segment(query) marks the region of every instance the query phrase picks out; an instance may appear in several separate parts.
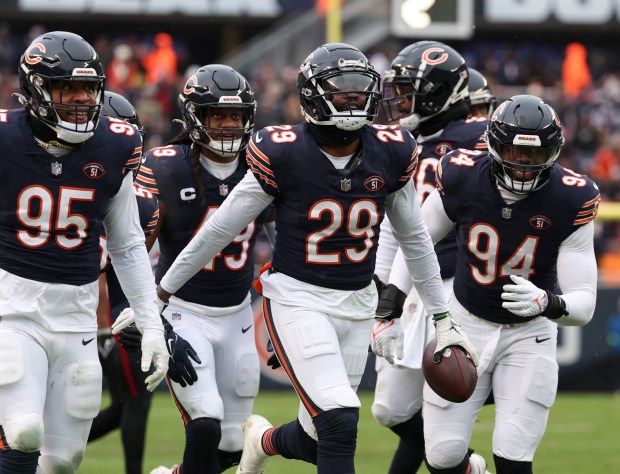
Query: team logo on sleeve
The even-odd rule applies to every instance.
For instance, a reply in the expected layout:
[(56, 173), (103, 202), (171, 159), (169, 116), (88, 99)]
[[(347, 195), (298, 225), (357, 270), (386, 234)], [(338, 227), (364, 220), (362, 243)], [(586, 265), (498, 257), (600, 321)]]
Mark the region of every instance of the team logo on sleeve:
[(532, 227), (537, 230), (546, 230), (552, 225), (550, 219), (544, 216), (540, 215), (537, 215), (530, 218), (529, 222)]
[(380, 190), (384, 187), (385, 183), (384, 179), (378, 176), (370, 176), (364, 183), (364, 185), (367, 190), (375, 192)]
[(100, 164), (96, 163), (89, 163), (83, 167), (83, 171), (86, 176), (93, 179), (98, 179), (102, 177), (105, 173), (105, 169)]

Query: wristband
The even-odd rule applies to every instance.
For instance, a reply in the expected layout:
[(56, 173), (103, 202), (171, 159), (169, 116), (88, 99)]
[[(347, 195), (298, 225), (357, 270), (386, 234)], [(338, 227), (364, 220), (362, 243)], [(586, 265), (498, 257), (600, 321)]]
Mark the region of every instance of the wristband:
[(553, 320), (558, 319), (569, 314), (566, 308), (566, 303), (562, 298), (555, 294), (549, 291), (546, 291), (548, 303), (545, 309), (541, 314), (543, 316)]
[(383, 319), (389, 321), (396, 318), (400, 318), (407, 295), (399, 289), (394, 284), (388, 284), (382, 289), (380, 300), (379, 300), (375, 314), (377, 318)]

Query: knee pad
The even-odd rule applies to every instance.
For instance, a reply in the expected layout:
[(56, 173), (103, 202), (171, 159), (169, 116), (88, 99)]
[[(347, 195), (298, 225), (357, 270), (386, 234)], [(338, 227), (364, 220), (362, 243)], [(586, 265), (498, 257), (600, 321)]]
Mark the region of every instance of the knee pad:
[[(469, 457), (468, 450), (468, 446), (465, 440), (457, 439), (445, 439), (430, 447), (426, 444), (426, 453), (427, 465), (439, 469), (445, 469), (458, 467), (462, 463), (465, 457), (465, 466), (467, 466)], [(459, 473), (465, 471), (454, 471)], [(452, 471), (446, 471), (447, 474)]]
[(70, 461), (55, 456), (47, 455), (42, 455), (39, 461), (39, 465), (43, 470), (44, 473), (49, 474), (74, 474), (81, 461), (83, 456), (83, 451), (82, 454)]
[(39, 451), (42, 445), (44, 430), (43, 420), (41, 416), (37, 414), (30, 414), (10, 422), (6, 422), (3, 426), (8, 444), (12, 449), (29, 453)]
[(378, 403), (373, 403), (371, 406), (371, 411), (374, 417), (378, 424), (384, 427), (389, 427), (394, 424), (391, 412), (388, 407), (382, 404)]
[(219, 446), (219, 449), (228, 452), (232, 452), (241, 451), (243, 447), (243, 432), (241, 428), (238, 424), (226, 423), (221, 423), (221, 438)]
[(65, 399), (65, 408), (68, 414), (79, 420), (89, 420), (95, 418), (99, 410), (101, 403), (102, 371), (101, 367), (98, 361), (84, 361), (71, 364), (68, 369), (66, 394)]
[(469, 464), (469, 454), (468, 452), (458, 465), (448, 468), (436, 468), (430, 465), (428, 459), (425, 459), (426, 466), (431, 474), (462, 474), (468, 472)]
[(355, 451), (357, 434), (357, 425), (359, 418), (359, 409), (355, 408), (343, 408), (326, 411), (315, 417), (313, 421), (317, 430), (319, 449), (325, 452), (332, 452), (336, 455), (349, 454), (353, 455)]
[(192, 446), (192, 445), (201, 450), (210, 449), (217, 449), (220, 442), (221, 432), (220, 422), (212, 418), (200, 418), (192, 421), (185, 427), (186, 440), (188, 445)]

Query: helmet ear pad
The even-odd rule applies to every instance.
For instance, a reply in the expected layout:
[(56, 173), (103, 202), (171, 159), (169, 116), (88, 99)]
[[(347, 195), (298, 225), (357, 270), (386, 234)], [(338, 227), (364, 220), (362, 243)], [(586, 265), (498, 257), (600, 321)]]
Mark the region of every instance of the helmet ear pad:
[(298, 76), (297, 86), (302, 114), (308, 123), (320, 126), (332, 126), (344, 131), (353, 131), (371, 123), (377, 115), (380, 98), (380, 77), (363, 53), (353, 46), (342, 43), (327, 43), (316, 49), (301, 64)]
[[(43, 34), (33, 40), (20, 59), (18, 70), (21, 92), (25, 99), (25, 105), (35, 120), (45, 125), (54, 131), (59, 139), (69, 142), (76, 143), (84, 141), (91, 136), (98, 123), (103, 103), (103, 95), (105, 88), (105, 77), (102, 64), (95, 50), (81, 37), (73, 33), (61, 31), (56, 31)], [(92, 83), (94, 99), (92, 103), (71, 104), (62, 100), (62, 92), (58, 103), (53, 100), (53, 86), (62, 91), (63, 83), (79, 81)], [(88, 123), (71, 122), (63, 120), (59, 112), (64, 110), (75, 116), (86, 114), (88, 118)]]
[(515, 194), (525, 194), (536, 191), (547, 183), (565, 140), (562, 134), (562, 127), (555, 111), (538, 97), (529, 95), (518, 95), (512, 97), (498, 106), (488, 124), (487, 135), (489, 155), (493, 161), (492, 166), (494, 175), (498, 183)]
[[(230, 66), (219, 64), (213, 64), (201, 67), (188, 79), (179, 97), (181, 105), (184, 128), (193, 142), (202, 147), (210, 150), (221, 157), (235, 156), (247, 146), (254, 129), (254, 120), (256, 109), (256, 101), (251, 88), (247, 80)], [(217, 113), (219, 109), (238, 109), (241, 117), (241, 126), (233, 128), (221, 128), (211, 125), (211, 117)]]

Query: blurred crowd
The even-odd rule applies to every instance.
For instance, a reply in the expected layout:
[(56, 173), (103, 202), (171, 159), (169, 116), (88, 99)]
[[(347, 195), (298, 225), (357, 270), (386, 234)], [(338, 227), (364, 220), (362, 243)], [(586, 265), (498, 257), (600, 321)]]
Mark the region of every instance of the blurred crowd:
[[(545, 44), (516, 40), (511, 42), (473, 41), (454, 46), (463, 54), (469, 66), (476, 68), (486, 76), (495, 95), (500, 101), (518, 93), (536, 94), (550, 103), (560, 115), (567, 142), (558, 162), (574, 171), (590, 175), (599, 185), (604, 201), (620, 201), (620, 113), (620, 57), (608, 50), (575, 42)], [(177, 97), (188, 76), (201, 65), (198, 58), (192, 58), (183, 42), (164, 32), (151, 35), (127, 35), (112, 39), (106, 36), (88, 38), (100, 55), (106, 68), (107, 89), (124, 95), (135, 105), (146, 131), (147, 149), (161, 144), (180, 132), (180, 126), (172, 122), (180, 116)], [(250, 71), (241, 71), (250, 82), (258, 102), (256, 128), (277, 124), (296, 123), (301, 121), (296, 85), (298, 63), (279, 68), (269, 60), (263, 60)], [(11, 95), (19, 90), (16, 70), (20, 55), (32, 39), (45, 31), (43, 26), (33, 26), (25, 37), (13, 34), (8, 23), (0, 23), (0, 108), (18, 108), (20, 103)], [(596, 247), (601, 284), (620, 285), (620, 215), (618, 221), (598, 222)], [(406, 43), (392, 41), (366, 52), (380, 73), (389, 67), (390, 61)]]

